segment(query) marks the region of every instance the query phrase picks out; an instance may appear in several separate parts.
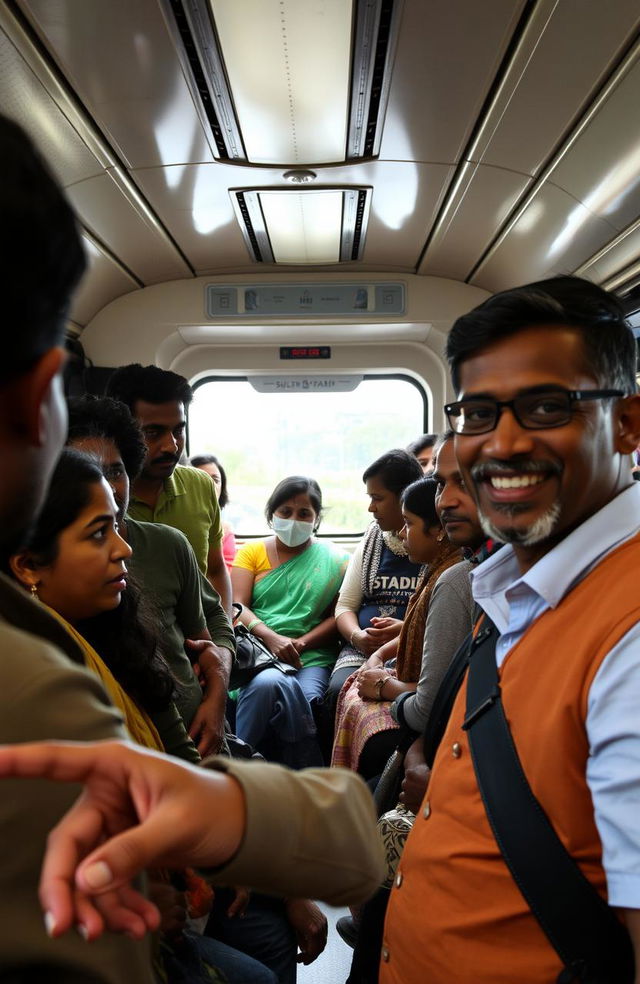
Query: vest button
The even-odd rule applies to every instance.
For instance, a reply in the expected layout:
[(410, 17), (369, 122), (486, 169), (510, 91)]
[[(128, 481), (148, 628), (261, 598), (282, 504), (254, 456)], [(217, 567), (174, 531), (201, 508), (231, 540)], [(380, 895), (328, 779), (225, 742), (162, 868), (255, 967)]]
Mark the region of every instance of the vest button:
[(396, 878), (396, 887), (399, 888), (401, 887), (403, 881), (403, 877), (402, 872), (398, 872)]
[(424, 806), (423, 811), (423, 816), (426, 820), (427, 819), (429, 818), (431, 814), (431, 810), (430, 803), (427, 801)]
[(456, 759), (460, 758), (462, 754), (462, 748), (459, 742), (454, 742), (452, 746), (452, 756)]
[(385, 962), (389, 962), (390, 956), (390, 954), (388, 948), (383, 946), (381, 952), (381, 959)]

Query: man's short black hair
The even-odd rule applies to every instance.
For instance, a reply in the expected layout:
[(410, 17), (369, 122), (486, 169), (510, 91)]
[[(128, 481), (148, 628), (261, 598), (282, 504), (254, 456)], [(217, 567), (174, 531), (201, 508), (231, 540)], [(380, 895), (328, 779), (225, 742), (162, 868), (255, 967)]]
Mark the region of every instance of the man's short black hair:
[(85, 258), (75, 218), (70, 206), (47, 166), (25, 133), (12, 120), (0, 115), (0, 278), (4, 332), (0, 368), (0, 379), (8, 380), (19, 376), (50, 348), (62, 344), (70, 296), (85, 269)]
[(153, 365), (143, 366), (137, 363), (124, 366), (116, 370), (110, 378), (106, 388), (106, 395), (125, 403), (135, 415), (135, 403), (140, 400), (156, 405), (175, 401), (187, 406), (191, 403), (193, 396), (192, 388), (184, 377), (171, 371), (162, 369)]
[(68, 399), (68, 411), (69, 415), (67, 444), (87, 438), (99, 438), (112, 441), (118, 449), (130, 482), (134, 481), (141, 469), (146, 453), (146, 445), (140, 428), (126, 405), (108, 397), (99, 398), (91, 395)]
[(386, 489), (399, 496), (406, 487), (413, 482), (424, 477), (421, 466), (414, 455), (402, 449), (394, 449), (377, 458), (363, 473), (362, 481), (366, 483), (371, 478), (378, 477)]
[(467, 314), (457, 319), (448, 336), (446, 352), (450, 367), (454, 388), (459, 392), (460, 366), (465, 361), (497, 341), (514, 335), (523, 330), (537, 325), (570, 327), (581, 331), (586, 356), (585, 369), (591, 373), (601, 388), (621, 389), (626, 395), (636, 392), (635, 368), (636, 350), (634, 337), (625, 320), (621, 305), (616, 296), (589, 281), (577, 277), (560, 276), (505, 291), (491, 297)]
[(438, 434), (422, 434), (420, 437), (409, 443), (406, 449), (409, 453), (417, 457), (419, 453), (426, 449), (432, 448), (437, 440)]

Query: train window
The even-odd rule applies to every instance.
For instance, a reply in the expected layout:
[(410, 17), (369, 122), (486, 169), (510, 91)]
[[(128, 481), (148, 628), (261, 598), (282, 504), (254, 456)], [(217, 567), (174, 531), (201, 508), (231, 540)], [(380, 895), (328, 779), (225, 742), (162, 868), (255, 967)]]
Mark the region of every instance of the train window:
[(353, 535), (362, 533), (368, 522), (366, 498), (361, 478), (363, 470), (382, 453), (394, 447), (404, 447), (427, 428), (427, 396), (414, 380), (404, 376), (349, 376), (354, 388), (347, 392), (328, 391), (316, 382), (317, 389), (295, 385), (295, 378), (279, 377), (289, 388), (284, 391), (259, 391), (255, 378), (206, 378), (195, 385), (193, 402), (189, 410), (189, 455), (214, 453), (224, 466), (228, 477), (229, 501), (224, 516), (239, 537), (264, 535), (267, 530), (263, 507), (277, 482), (291, 474), (305, 474), (316, 479), (323, 492), (324, 514), (320, 535)]

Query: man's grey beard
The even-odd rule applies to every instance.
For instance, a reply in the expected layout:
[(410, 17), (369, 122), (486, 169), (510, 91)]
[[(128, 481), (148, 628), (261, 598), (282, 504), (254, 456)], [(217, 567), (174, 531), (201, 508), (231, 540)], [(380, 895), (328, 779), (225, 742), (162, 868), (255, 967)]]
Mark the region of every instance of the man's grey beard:
[[(559, 519), (561, 510), (559, 502), (554, 502), (547, 512), (538, 518), (527, 529), (505, 528), (499, 528), (493, 523), (479, 509), (479, 517), (482, 528), (486, 536), (499, 542), (515, 544), (528, 547), (539, 544), (550, 537)], [(513, 517), (522, 511), (515, 503), (513, 507), (504, 508), (501, 510)]]

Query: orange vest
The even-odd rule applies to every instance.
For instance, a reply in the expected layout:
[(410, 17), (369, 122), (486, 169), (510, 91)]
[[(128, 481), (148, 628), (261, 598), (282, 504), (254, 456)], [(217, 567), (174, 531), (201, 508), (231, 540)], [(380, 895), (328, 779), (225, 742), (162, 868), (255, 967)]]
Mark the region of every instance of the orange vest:
[[(494, 840), (477, 786), (466, 733), (461, 729), (466, 703), (466, 680), (457, 698), (436, 758), (429, 788), (403, 853), (390, 899), (383, 942), (380, 984), (552, 984), (563, 966), (517, 888)], [(544, 611), (506, 657), (499, 672), (504, 708), (528, 781), (565, 846), (594, 886), (606, 899), (606, 882), (591, 796), (585, 777), (589, 749), (585, 726), (589, 688), (605, 656), (640, 618), (638, 574), (640, 567), (640, 535), (613, 551), (564, 598), (556, 609)]]

